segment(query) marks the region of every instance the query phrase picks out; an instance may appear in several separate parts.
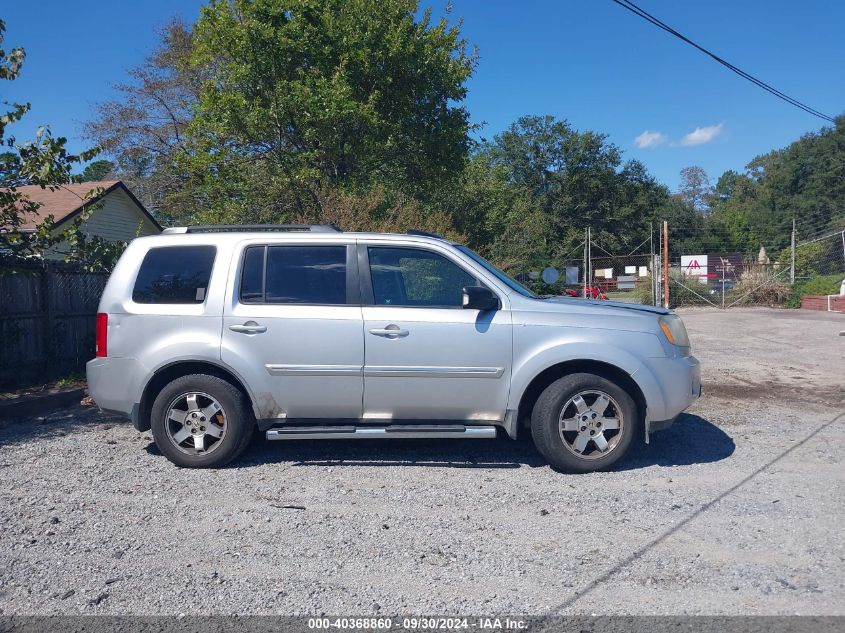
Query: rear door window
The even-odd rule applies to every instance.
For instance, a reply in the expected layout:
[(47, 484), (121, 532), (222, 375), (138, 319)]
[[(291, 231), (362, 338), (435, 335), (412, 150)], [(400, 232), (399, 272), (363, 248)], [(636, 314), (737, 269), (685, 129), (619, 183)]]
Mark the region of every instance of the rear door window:
[(134, 302), (144, 304), (200, 304), (204, 302), (207, 292), (216, 253), (216, 247), (208, 245), (199, 246), (173, 246), (153, 248), (148, 251), (143, 260), (133, 289), (132, 298)]
[(292, 246), (256, 246), (247, 248), (245, 252), (240, 294), (241, 301), (245, 303), (347, 305), (347, 249), (346, 245), (316, 246)]

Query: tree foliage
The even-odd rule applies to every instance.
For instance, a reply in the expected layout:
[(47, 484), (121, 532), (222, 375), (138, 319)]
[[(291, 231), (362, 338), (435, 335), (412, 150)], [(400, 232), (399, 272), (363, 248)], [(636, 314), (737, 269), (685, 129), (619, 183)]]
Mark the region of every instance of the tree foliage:
[(110, 160), (101, 159), (92, 162), (86, 166), (80, 176), (82, 182), (86, 182), (101, 181), (105, 179), (114, 172), (114, 165)]
[(798, 241), (814, 238), (826, 233), (845, 229), (845, 117), (838, 117), (835, 125), (804, 136), (787, 147), (753, 158), (741, 174), (729, 169), (720, 177), (708, 204), (711, 213), (706, 219), (698, 220), (697, 248), (711, 248), (710, 252), (739, 252), (751, 259), (763, 245), (770, 254), (789, 248), (793, 218), (796, 224)]
[(639, 161), (622, 162), (622, 152), (602, 134), (590, 131), (578, 132), (566, 122), (550, 116), (528, 116), (521, 118), (481, 151), (490, 157), (491, 164), (505, 174), (507, 181), (527, 194), (541, 213), (547, 237), (542, 254), (548, 261), (563, 257), (582, 241), (584, 228), (590, 225), (596, 243), (610, 253), (629, 252), (649, 236), (651, 222), (660, 216), (669, 201), (668, 190), (653, 179)]
[(116, 85), (117, 98), (98, 104), (95, 119), (86, 123), (86, 135), (114, 160), (116, 173), (150, 211), (166, 224), (183, 221), (186, 204), (187, 177), (176, 163), (177, 154), (186, 151), (185, 131), (192, 117), (202, 84), (202, 74), (187, 68), (192, 48), (192, 38), (189, 26), (179, 19), (173, 19), (160, 30), (158, 47), (139, 66), (129, 71), (127, 80)]
[(360, 192), (378, 184), (420, 198), (463, 167), (468, 148), (469, 116), (460, 104), (475, 63), (456, 27), (443, 20), (433, 24), (429, 10), (416, 19), (416, 2), (409, 0), (296, 0), (282, 4), (273, 0), (216, 0), (203, 9), (194, 29), (190, 68), (204, 78), (187, 132), (189, 150), (179, 157), (196, 195), (206, 201), (203, 212), (251, 220), (282, 219), (320, 209), (322, 189), (340, 188)]
[(699, 211), (705, 212), (709, 211), (712, 199), (713, 189), (711, 185), (709, 177), (704, 169), (699, 166), (690, 166), (682, 169), (680, 173), (681, 179), (679, 189), (679, 194), (682, 200), (689, 206)]

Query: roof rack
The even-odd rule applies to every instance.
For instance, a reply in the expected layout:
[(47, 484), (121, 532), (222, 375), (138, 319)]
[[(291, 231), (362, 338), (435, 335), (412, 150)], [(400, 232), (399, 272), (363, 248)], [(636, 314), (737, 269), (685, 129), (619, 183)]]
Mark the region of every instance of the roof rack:
[(163, 233), (168, 234), (181, 233), (207, 233), (230, 232), (342, 232), (340, 228), (333, 224), (262, 224), (240, 225), (199, 225), (183, 227), (176, 227), (165, 229)]
[(406, 235), (412, 235), (419, 236), (436, 238), (441, 239), (445, 239), (444, 236), (437, 233), (419, 230), (414, 229), (410, 229), (406, 231)]

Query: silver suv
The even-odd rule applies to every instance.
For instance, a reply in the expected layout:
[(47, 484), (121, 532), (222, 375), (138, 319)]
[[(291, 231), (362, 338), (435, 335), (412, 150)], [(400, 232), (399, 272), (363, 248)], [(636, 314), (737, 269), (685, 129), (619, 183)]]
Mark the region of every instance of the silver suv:
[(583, 473), (610, 467), (626, 453), (634, 440), (666, 427), (700, 395), (700, 372), (681, 319), (668, 310), (623, 303), (537, 296), (466, 247), (435, 235), (346, 233), (328, 225), (243, 227), (215, 226), (166, 229), (162, 235), (135, 239), (121, 257), (105, 289), (97, 318), (97, 356), (86, 365), (91, 395), (102, 409), (127, 415), (139, 431), (151, 430), (161, 452), (180, 467), (216, 467), (235, 459), (259, 429), (270, 440), (357, 438), (493, 438), (500, 427), (511, 438), (528, 428), (540, 453), (556, 468)]

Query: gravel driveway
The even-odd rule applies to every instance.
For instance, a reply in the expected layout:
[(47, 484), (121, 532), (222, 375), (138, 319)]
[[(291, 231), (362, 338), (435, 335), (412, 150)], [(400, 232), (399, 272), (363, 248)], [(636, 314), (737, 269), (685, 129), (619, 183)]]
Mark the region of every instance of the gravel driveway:
[(671, 430), (656, 434), (615, 472), (575, 476), (558, 474), (544, 465), (528, 440), (256, 442), (234, 466), (216, 471), (179, 470), (157, 453), (149, 435), (91, 408), (79, 407), (0, 428), (0, 614), (232, 614), (560, 613), (565, 614), (845, 614), (845, 544), (843, 540), (845, 415), (845, 325), (843, 315), (760, 309), (682, 311), (703, 369), (705, 396)]

